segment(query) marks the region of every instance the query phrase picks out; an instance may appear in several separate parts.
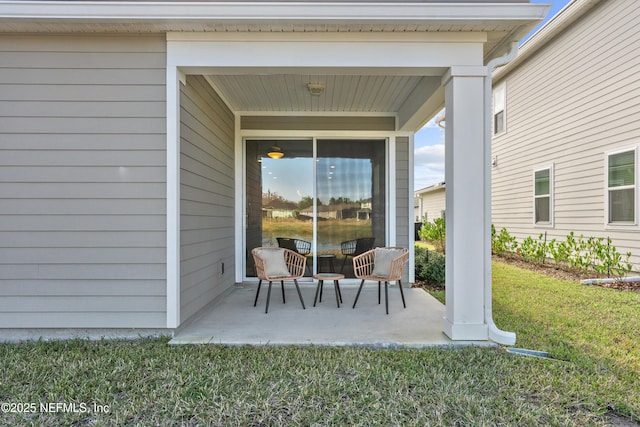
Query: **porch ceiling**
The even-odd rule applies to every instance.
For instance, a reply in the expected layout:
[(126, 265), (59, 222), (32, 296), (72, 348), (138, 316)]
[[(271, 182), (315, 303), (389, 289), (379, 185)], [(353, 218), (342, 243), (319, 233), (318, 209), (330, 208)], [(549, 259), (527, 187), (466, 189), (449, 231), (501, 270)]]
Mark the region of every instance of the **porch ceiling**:
[[(207, 75), (208, 80), (234, 111), (269, 112), (310, 112), (331, 112), (396, 114), (415, 90), (422, 80), (432, 80), (434, 86), (439, 86), (440, 76), (429, 77), (413, 76), (352, 74), (348, 75), (322, 74), (277, 74), (275, 75)], [(307, 87), (308, 83), (321, 84), (325, 87), (324, 93), (318, 96), (311, 95)], [(437, 70), (443, 74), (445, 70)]]

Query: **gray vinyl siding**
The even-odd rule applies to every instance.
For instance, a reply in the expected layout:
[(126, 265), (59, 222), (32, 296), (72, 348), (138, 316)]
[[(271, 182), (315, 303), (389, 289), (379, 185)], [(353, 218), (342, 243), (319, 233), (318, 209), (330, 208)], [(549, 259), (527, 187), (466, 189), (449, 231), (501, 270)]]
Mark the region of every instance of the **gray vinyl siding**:
[[(640, 24), (640, 11), (635, 0), (604, 1), (501, 79), (506, 82), (507, 97), (507, 133), (493, 138), (493, 154), (499, 162), (493, 169), (493, 221), (498, 229), (505, 227), (520, 239), (546, 232), (548, 241), (554, 237), (562, 239), (570, 232), (597, 237), (611, 237), (615, 246), (622, 252), (632, 251), (636, 270), (640, 268), (640, 231), (638, 227), (629, 227), (622, 231), (606, 225), (606, 195), (605, 164), (608, 152), (640, 146), (640, 33), (636, 30)], [(552, 164), (554, 168), (554, 228), (533, 226), (533, 170)], [(639, 206), (637, 200), (639, 193), (636, 187), (636, 211)]]
[[(181, 218), (181, 278), (180, 311), (181, 323), (188, 319), (234, 284), (234, 116), (203, 77), (188, 76), (186, 86), (181, 87), (181, 125), (180, 170), (181, 194), (180, 206)], [(224, 262), (224, 275), (221, 269)]]
[(4, 35), (0, 39), (0, 328), (166, 328), (166, 273), (165, 228), (166, 195), (165, 144), (165, 42), (163, 36), (125, 36)]
[[(411, 249), (410, 242), (413, 236), (409, 233), (413, 229), (413, 223), (409, 224), (410, 217), (413, 207), (413, 199), (409, 187), (409, 169), (410, 165), (409, 158), (409, 137), (398, 137), (396, 140), (396, 158), (395, 165), (396, 180), (395, 184), (396, 198), (396, 246), (406, 247)], [(403, 276), (403, 281), (408, 284), (408, 270), (406, 267)]]

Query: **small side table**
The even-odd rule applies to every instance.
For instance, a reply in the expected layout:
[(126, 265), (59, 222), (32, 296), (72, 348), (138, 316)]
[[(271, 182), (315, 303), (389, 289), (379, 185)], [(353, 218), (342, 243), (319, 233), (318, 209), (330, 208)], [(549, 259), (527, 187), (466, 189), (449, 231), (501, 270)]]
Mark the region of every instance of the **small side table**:
[(334, 280), (334, 287), (336, 298), (336, 302), (339, 309), (342, 299), (341, 293), (339, 285), (339, 280), (344, 279), (345, 275), (334, 273), (319, 273), (313, 276), (313, 278), (319, 281), (317, 287), (315, 295), (314, 304), (314, 308), (318, 299), (318, 293), (320, 296), (320, 302), (322, 302), (322, 296), (323, 284), (325, 280)]

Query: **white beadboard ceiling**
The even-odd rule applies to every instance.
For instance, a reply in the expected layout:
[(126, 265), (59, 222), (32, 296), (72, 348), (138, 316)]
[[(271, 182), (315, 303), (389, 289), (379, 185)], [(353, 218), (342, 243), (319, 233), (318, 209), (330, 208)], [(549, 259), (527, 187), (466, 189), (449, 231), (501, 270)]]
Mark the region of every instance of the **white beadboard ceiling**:
[[(423, 77), (417, 76), (359, 75), (331, 75), (280, 74), (276, 75), (208, 75), (209, 81), (235, 111), (292, 112), (360, 112), (393, 113), (399, 109)], [(325, 85), (325, 92), (319, 96), (311, 96), (307, 88), (308, 83), (321, 83)]]

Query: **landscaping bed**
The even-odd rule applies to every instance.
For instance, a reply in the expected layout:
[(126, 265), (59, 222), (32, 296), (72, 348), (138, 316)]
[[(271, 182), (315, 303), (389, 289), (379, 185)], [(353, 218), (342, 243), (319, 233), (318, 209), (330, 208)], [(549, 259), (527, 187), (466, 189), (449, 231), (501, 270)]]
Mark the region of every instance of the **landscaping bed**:
[[(579, 282), (586, 279), (598, 278), (602, 277), (592, 273), (588, 273), (571, 269), (556, 265), (552, 263), (536, 263), (528, 262), (519, 257), (511, 256), (505, 256), (493, 255), (493, 260), (501, 262), (539, 273), (560, 280)], [(597, 286), (605, 288), (640, 292), (640, 282), (628, 282), (617, 281), (610, 283), (596, 283), (587, 286)]]

